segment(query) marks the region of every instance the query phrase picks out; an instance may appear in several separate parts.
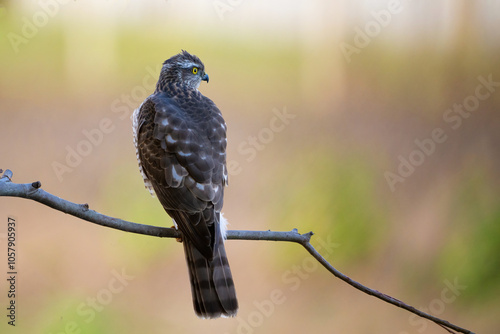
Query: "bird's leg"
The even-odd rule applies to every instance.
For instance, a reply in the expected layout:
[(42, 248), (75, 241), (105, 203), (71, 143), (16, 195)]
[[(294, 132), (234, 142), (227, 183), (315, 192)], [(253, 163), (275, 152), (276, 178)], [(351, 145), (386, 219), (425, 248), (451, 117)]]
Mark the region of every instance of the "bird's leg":
[[(182, 243), (182, 236), (178, 238), (176, 238), (176, 240), (177, 242)], [(173, 226), (170, 227), (173, 228), (177, 229), (177, 226), (173, 225)]]

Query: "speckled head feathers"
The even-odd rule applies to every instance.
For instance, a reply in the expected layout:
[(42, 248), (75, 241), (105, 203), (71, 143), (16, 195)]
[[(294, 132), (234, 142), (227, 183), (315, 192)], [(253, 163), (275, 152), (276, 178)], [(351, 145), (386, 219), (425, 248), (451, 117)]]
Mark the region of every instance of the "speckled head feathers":
[(174, 83), (185, 86), (190, 89), (197, 89), (203, 80), (208, 82), (208, 76), (205, 72), (204, 63), (195, 55), (193, 55), (183, 49), (182, 52), (173, 56), (165, 61), (162, 68), (159, 80), (159, 84)]

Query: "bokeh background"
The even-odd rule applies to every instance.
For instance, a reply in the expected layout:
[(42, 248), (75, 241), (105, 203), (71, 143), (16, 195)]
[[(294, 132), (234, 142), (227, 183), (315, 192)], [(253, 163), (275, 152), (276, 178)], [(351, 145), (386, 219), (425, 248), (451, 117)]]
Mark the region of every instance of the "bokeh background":
[[(224, 211), (233, 229), (314, 231), (313, 243), (334, 266), (354, 279), (458, 325), (482, 334), (498, 332), (500, 291), (500, 61), (500, 3), (493, 1), (173, 1), (72, 1), (43, 0), (37, 1), (0, 1), (0, 168), (13, 170), (15, 183), (41, 182), (44, 190), (76, 203), (87, 203), (98, 212), (136, 222), (162, 226), (173, 225), (157, 202), (145, 189), (137, 167), (129, 115), (154, 89), (161, 63), (184, 48), (202, 58), (211, 81), (199, 89), (220, 107), (228, 125), (228, 159), (231, 173)], [(18, 229), (18, 308), (16, 329), (6, 325), (6, 280), (1, 278), (1, 333), (277, 333), (444, 333), (442, 328), (353, 289), (318, 266), (298, 244), (228, 240), (227, 246), (240, 303), (238, 318), (209, 321), (196, 319), (192, 309), (189, 283), (181, 245), (175, 241), (130, 234), (97, 226), (22, 198), (0, 198), (1, 268), (6, 268), (6, 219), (16, 217)], [(426, 143), (424, 154), (416, 142)], [(462, 114), (452, 109), (464, 105)]]

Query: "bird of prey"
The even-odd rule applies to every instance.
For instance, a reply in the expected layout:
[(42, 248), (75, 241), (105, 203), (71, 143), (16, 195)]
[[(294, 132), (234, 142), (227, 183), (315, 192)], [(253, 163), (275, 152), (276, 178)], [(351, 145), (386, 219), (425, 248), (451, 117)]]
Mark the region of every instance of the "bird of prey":
[(238, 308), (234, 285), (224, 245), (226, 222), (222, 215), (224, 187), (228, 184), (228, 175), (226, 165), (226, 125), (221, 113), (213, 101), (201, 94), (198, 89), (201, 81), (209, 81), (204, 65), (198, 57), (183, 50), (178, 54), (164, 61), (154, 93), (147, 98), (133, 114), (133, 123), (134, 141), (140, 171), (146, 186), (152, 195), (156, 195), (164, 209), (173, 220), (176, 228), (181, 231), (190, 280), (195, 312), (199, 317), (206, 318), (228, 317), (235, 316)]

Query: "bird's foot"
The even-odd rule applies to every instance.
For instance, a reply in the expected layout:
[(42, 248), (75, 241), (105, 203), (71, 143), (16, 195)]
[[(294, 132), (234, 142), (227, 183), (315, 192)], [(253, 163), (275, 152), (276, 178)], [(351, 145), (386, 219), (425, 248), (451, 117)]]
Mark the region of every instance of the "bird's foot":
[[(182, 237), (178, 237), (180, 238), (176, 238), (176, 241), (180, 243), (182, 243)], [(174, 225), (170, 227), (173, 228), (177, 229), (178, 228)]]

